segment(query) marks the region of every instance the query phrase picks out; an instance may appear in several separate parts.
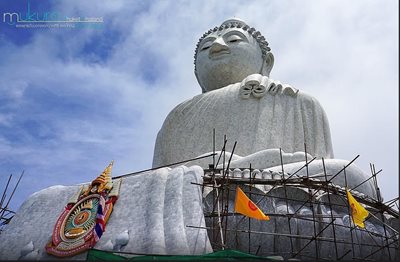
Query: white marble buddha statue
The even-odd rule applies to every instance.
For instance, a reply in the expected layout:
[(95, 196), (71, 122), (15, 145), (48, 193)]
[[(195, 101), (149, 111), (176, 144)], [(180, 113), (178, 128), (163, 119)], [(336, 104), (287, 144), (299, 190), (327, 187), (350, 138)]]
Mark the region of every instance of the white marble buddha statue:
[[(220, 26), (209, 30), (200, 38), (195, 51), (195, 74), (203, 92), (175, 107), (166, 118), (156, 140), (153, 161), (153, 167), (163, 166), (193, 158), (213, 152), (213, 129), (215, 129), (215, 151), (222, 150), (225, 134), (227, 139), (225, 164), (229, 159), (234, 141), (238, 141), (229, 166), (233, 168), (248, 168), (250, 164), (254, 168), (278, 172), (282, 171), (281, 152), (285, 173), (292, 174), (303, 167), (306, 159), (316, 158), (308, 167), (309, 175), (319, 176), (326, 171), (329, 178), (347, 166), (347, 181), (342, 173), (331, 181), (342, 187), (355, 187), (370, 177), (355, 165), (346, 160), (334, 159), (328, 119), (323, 109), (317, 100), (311, 96), (290, 86), (271, 79), (269, 76), (274, 62), (274, 57), (264, 37), (240, 19), (229, 19)], [(376, 200), (378, 194), (371, 180), (358, 187), (358, 191)], [(185, 163), (188, 166), (195, 164), (207, 169), (213, 162), (212, 158)], [(297, 175), (306, 176), (306, 170), (302, 169)]]
[[(227, 149), (232, 148), (233, 142), (237, 141), (234, 160), (267, 150), (268, 156), (279, 154), (279, 147), (286, 153), (292, 153), (304, 151), (304, 143), (307, 147), (307, 153), (318, 158), (333, 158), (333, 152), (328, 121), (324, 111), (316, 99), (287, 85), (282, 84), (269, 78), (270, 72), (274, 63), (274, 57), (264, 37), (257, 31), (239, 19), (231, 19), (223, 22), (221, 26), (210, 30), (201, 37), (195, 51), (195, 74), (202, 89), (203, 93), (192, 98), (180, 104), (171, 111), (158, 134), (154, 152), (153, 167), (169, 164), (196, 157), (205, 153), (213, 151), (213, 128), (216, 134), (216, 150), (222, 150), (224, 134), (229, 141)], [(202, 165), (205, 169), (209, 165)], [(304, 154), (300, 159), (304, 160)]]
[[(299, 177), (311, 177), (318, 180), (330, 179), (335, 188), (356, 188), (355, 195), (361, 198), (378, 199), (378, 193), (372, 181), (366, 181), (370, 176), (357, 167), (353, 162), (334, 158), (328, 120), (323, 109), (317, 100), (311, 96), (290, 86), (271, 79), (269, 76), (274, 63), (274, 57), (264, 37), (257, 31), (239, 19), (231, 19), (205, 33), (200, 39), (195, 50), (195, 74), (202, 89), (202, 93), (178, 105), (170, 112), (158, 134), (154, 150), (153, 167), (166, 165), (208, 154), (213, 151), (213, 128), (216, 134), (215, 147), (217, 151), (223, 147), (225, 134), (229, 142), (226, 148), (227, 152), (223, 161), (226, 161), (233, 155), (228, 176), (250, 178), (249, 165), (253, 170), (251, 176), (256, 178), (277, 179), (296, 173)], [(320, 229), (326, 226), (329, 216), (334, 213), (339, 228), (336, 232), (336, 237), (349, 240), (352, 236), (349, 230), (341, 228), (340, 225), (348, 225), (349, 217), (345, 205), (346, 199), (338, 193), (328, 193), (324, 190), (315, 190), (312, 194), (300, 186), (274, 187), (267, 185), (255, 185), (250, 188), (258, 193), (258, 197), (267, 194), (260, 206), (265, 213), (296, 213), (300, 215), (316, 215), (326, 217), (317, 224)], [(250, 251), (248, 243), (249, 235), (230, 231), (226, 235), (225, 244), (231, 248), (261, 255), (282, 254), (285, 259), (291, 258), (289, 238), (270, 235), (252, 235)], [(311, 236), (314, 224), (308, 220), (292, 219), (289, 228), (287, 218), (274, 216), (268, 224), (263, 221), (252, 221), (253, 230), (260, 232), (270, 232)], [(204, 212), (212, 212), (215, 207), (216, 189), (205, 188), (203, 192)], [(246, 230), (247, 224), (243, 227), (238, 217), (227, 217), (227, 227), (234, 230)], [(375, 231), (382, 235), (394, 235), (393, 231), (383, 229), (379, 222), (371, 220), (366, 221), (366, 227), (380, 229)], [(320, 241), (320, 252), (334, 258), (335, 245)], [(381, 241), (379, 237), (372, 237), (359, 230), (356, 242)], [(188, 166), (196, 164), (205, 169), (214, 161), (210, 158), (184, 163)], [(301, 251), (310, 240), (296, 239), (291, 252)], [(364, 246), (355, 253), (358, 258), (370, 252), (370, 246)], [(348, 260), (351, 256), (347, 252), (349, 246), (337, 251)], [(206, 224), (210, 228), (217, 223), (216, 218), (207, 217)], [(209, 239), (218, 239), (219, 233), (208, 229)], [(229, 200), (229, 210), (233, 212), (235, 197), (232, 193)], [(386, 251), (375, 255), (381, 259), (387, 259)], [(330, 196), (335, 205), (331, 207), (325, 204)], [(238, 142), (233, 154), (229, 152), (232, 148), (234, 140)], [(315, 204), (311, 207), (304, 204), (311, 198)], [(305, 252), (312, 255), (316, 249), (309, 247)], [(332, 231), (326, 231), (324, 236), (332, 238)], [(254, 197), (253, 201), (261, 200)], [(291, 200), (285, 202), (285, 197)]]

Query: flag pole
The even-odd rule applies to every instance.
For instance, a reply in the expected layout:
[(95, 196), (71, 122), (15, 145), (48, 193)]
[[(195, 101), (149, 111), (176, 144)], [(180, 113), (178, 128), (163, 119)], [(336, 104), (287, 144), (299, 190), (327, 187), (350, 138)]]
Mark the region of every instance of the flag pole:
[[(282, 153), (282, 149), (280, 148), (279, 147), (280, 153), (281, 171), (282, 173), (283, 185), (285, 197), (286, 206), (288, 225), (289, 233), (290, 235), (292, 234), (291, 225), (291, 216), (287, 214), (289, 214), (289, 205), (287, 192), (286, 181), (284, 174), (283, 159)], [(293, 243), (293, 240), (290, 236), (290, 241), (291, 253), (292, 257), (294, 253)], [(306, 158), (306, 162), (307, 164), (307, 160)]]
[[(389, 259), (390, 261), (391, 259), (391, 257), (390, 248), (388, 244), (388, 237), (387, 235), (385, 219), (382, 208), (379, 208), (383, 225), (383, 227), (387, 248)], [(381, 204), (382, 204), (383, 200), (381, 196), (379, 187), (378, 186), (375, 169), (375, 165), (373, 164), (372, 163), (372, 168), (373, 172), (372, 176), (374, 177), (374, 183), (375, 187), (378, 197), (378, 203)]]
[[(310, 206), (310, 208), (312, 212), (313, 218), (313, 224), (314, 236), (317, 236), (316, 223), (314, 207), (312, 199), (313, 197), (312, 192), (310, 187), (309, 178), (309, 169), (307, 164), (306, 168), (306, 172), (308, 191)], [(315, 240), (315, 247), (316, 259), (319, 260), (319, 247), (318, 242), (319, 241)], [(304, 147), (305, 159), (307, 163), (307, 152), (306, 143), (304, 143)], [(334, 220), (332, 220), (332, 224), (334, 224)]]
[[(220, 211), (220, 207), (218, 199), (219, 197), (219, 192), (218, 194), (219, 189), (218, 188), (216, 189), (217, 197), (217, 205), (218, 219), (218, 223), (220, 231), (220, 234), (222, 246), (222, 250), (224, 250), (224, 242), (222, 229), (221, 220)], [(217, 187), (216, 180), (214, 180), (214, 183), (216, 187)]]
[[(339, 260), (338, 255), (338, 249), (337, 245), (336, 238), (335, 224), (333, 222), (332, 224), (333, 234), (335, 249), (336, 260)], [(327, 188), (327, 194), (330, 211), (331, 221), (333, 221), (334, 220), (333, 215), (332, 208), (332, 204), (330, 196), (330, 191), (328, 186)], [(324, 171), (325, 181), (328, 183), (326, 168), (324, 158), (322, 158), (323, 169)], [(344, 255), (345, 256), (347, 253)]]
[[(251, 251), (251, 220), (249, 216), (248, 218), (248, 251), (249, 255)], [(252, 187), (251, 174), (251, 162), (249, 165), (249, 182), (250, 180), (249, 189), (250, 192), (249, 195), (250, 200), (252, 195), (251, 192)]]
[[(354, 241), (352, 231), (353, 230), (352, 225), (353, 221), (352, 220), (352, 215), (348, 201), (345, 202), (347, 202), (347, 206), (349, 217), (350, 234), (351, 235), (352, 251), (353, 259), (355, 258), (355, 254)], [(345, 188), (347, 188), (347, 178), (346, 174), (345, 169), (343, 169), (345, 182)]]
[(227, 215), (229, 210), (230, 194), (230, 185), (229, 172), (229, 168), (237, 143), (237, 141), (235, 141), (231, 154), (231, 155), (228, 161), (227, 167), (225, 173), (225, 175), (229, 174), (228, 175), (227, 179), (223, 179), (224, 185), (226, 185), (227, 191), (227, 197), (225, 209), (226, 210), (224, 214), (226, 214), (225, 221), (225, 236), (224, 234), (225, 239), (227, 239), (227, 235), (228, 217)]
[[(214, 192), (218, 195), (217, 196), (215, 199), (215, 195), (213, 192), (213, 206), (212, 213), (216, 212), (215, 211), (215, 208), (219, 200), (218, 190), (218, 186), (216, 184), (215, 169), (219, 162), (223, 152), (225, 151), (227, 141), (228, 140), (224, 139), (224, 143), (220, 154), (218, 159), (217, 162), (213, 168), (213, 172), (211, 180), (212, 180), (211, 183), (212, 183), (213, 191)], [(216, 235), (213, 228), (212, 235), (213, 237), (213, 242), (216, 242)], [(213, 227), (214, 229), (215, 228), (215, 224), (214, 219), (212, 219), (212, 223)]]

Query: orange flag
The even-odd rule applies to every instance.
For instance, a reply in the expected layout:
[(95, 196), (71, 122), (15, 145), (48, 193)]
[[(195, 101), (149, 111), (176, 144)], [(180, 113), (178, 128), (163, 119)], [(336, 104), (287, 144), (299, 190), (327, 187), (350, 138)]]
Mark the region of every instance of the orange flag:
[(356, 201), (356, 200), (347, 189), (346, 189), (349, 205), (351, 209), (352, 217), (354, 224), (362, 228), (365, 228), (364, 222), (366, 217), (368, 217), (369, 213), (361, 204)]
[(245, 194), (239, 187), (237, 187), (236, 192), (235, 204), (235, 208), (234, 211), (249, 217), (261, 220), (269, 220), (269, 216), (265, 215)]

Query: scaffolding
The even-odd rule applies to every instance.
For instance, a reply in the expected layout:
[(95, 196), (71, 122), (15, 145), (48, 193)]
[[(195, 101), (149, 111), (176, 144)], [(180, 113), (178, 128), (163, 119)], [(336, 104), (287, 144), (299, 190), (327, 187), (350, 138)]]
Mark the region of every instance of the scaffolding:
[[(321, 158), (323, 169), (321, 173), (310, 175), (309, 166), (316, 158), (308, 159), (306, 145), (304, 145), (305, 158), (302, 165), (296, 172), (286, 173), (281, 150), (280, 151), (280, 171), (253, 169), (250, 163), (248, 167), (231, 168), (230, 164), (237, 144), (235, 141), (228, 160), (226, 153), (227, 140), (225, 135), (219, 157), (215, 150), (215, 130), (213, 136), (213, 153), (167, 165), (118, 176), (112, 179), (128, 176), (137, 175), (164, 167), (170, 167), (196, 160), (212, 157), (212, 164), (204, 170), (203, 183), (191, 183), (202, 188), (206, 226), (186, 225), (188, 227), (206, 229), (214, 251), (230, 249), (237, 250), (258, 256), (281, 256), (285, 259), (298, 260), (396, 260), (400, 259), (399, 244), (399, 224), (398, 197), (384, 202), (378, 186), (377, 177), (383, 170), (376, 171), (374, 165), (370, 164), (371, 176), (352, 188), (348, 188), (346, 172), (359, 156), (357, 156), (336, 173), (329, 173), (325, 167), (325, 159)], [(234, 201), (237, 187), (241, 188), (244, 192), (264, 213), (270, 217), (270, 221), (262, 221), (249, 218), (234, 211)], [(0, 233), (16, 213), (9, 209), (9, 204), (24, 173), (23, 171), (9, 197), (8, 195), (12, 174), (8, 178), (0, 200)], [(370, 213), (365, 222), (365, 228), (356, 227), (351, 218), (351, 211), (346, 198), (346, 188), (350, 191), (356, 200), (365, 206)], [(373, 185), (377, 197), (372, 197), (357, 191), (358, 188), (368, 182)], [(343, 176), (345, 183), (344, 187), (333, 182), (337, 176)], [(306, 175), (298, 175), (303, 171)]]
[[(14, 216), (15, 214), (16, 213), (9, 208), (10, 201), (11, 201), (18, 186), (24, 174), (24, 172), (22, 172), (17, 181), (17, 182), (12, 190), (11, 195), (9, 196), (7, 195), (9, 190), (10, 183), (12, 179), (13, 175), (11, 173), (5, 185), (5, 187), (1, 195), (0, 204), (0, 235), (4, 228), (11, 220)], [(7, 199), (8, 196), (8, 201)]]
[[(225, 135), (221, 154), (216, 162), (215, 155), (215, 130), (213, 136), (213, 160), (208, 169), (204, 170), (203, 184), (192, 183), (202, 187), (206, 227), (199, 227), (190, 225), (186, 227), (202, 228), (208, 231), (208, 235), (214, 250), (233, 249), (259, 256), (281, 256), (286, 259), (346, 260), (350, 259), (361, 260), (395, 260), (399, 258), (399, 226), (398, 197), (383, 203), (376, 177), (383, 170), (375, 171), (375, 166), (371, 164), (371, 177), (348, 189), (357, 201), (365, 206), (369, 213), (368, 217), (365, 221), (365, 228), (356, 227), (351, 218), (351, 213), (346, 196), (346, 188), (348, 188), (346, 171), (360, 155), (357, 156), (339, 171), (333, 174), (328, 173), (325, 167), (325, 161), (322, 157), (323, 172), (316, 175), (309, 175), (309, 166), (316, 158), (307, 159), (306, 145), (304, 145), (305, 151), (304, 165), (292, 174), (285, 172), (282, 157), (282, 150), (280, 150), (281, 171), (276, 171), (252, 169), (251, 164), (247, 167), (239, 168), (229, 168), (236, 145), (236, 141), (227, 162), (225, 158), (227, 140)], [(246, 194), (264, 213), (270, 217), (270, 221), (262, 221), (249, 218), (234, 212), (235, 191), (238, 185)], [(375, 199), (356, 190), (362, 185), (371, 180), (377, 195)], [(339, 175), (344, 176), (345, 188), (333, 183), (333, 179)], [(305, 170), (306, 176), (297, 175), (301, 170)]]
[[(207, 230), (210, 241), (214, 251), (232, 249), (259, 256), (280, 256), (285, 259), (298, 260), (381, 260), (396, 260), (400, 258), (399, 245), (399, 197), (383, 202), (376, 178), (383, 170), (376, 171), (374, 165), (370, 164), (371, 176), (352, 188), (348, 188), (346, 172), (360, 156), (358, 155), (337, 172), (329, 173), (325, 167), (325, 158), (321, 159), (323, 167), (321, 173), (309, 175), (309, 166), (316, 158), (308, 159), (306, 143), (304, 146), (304, 164), (295, 172), (289, 173), (284, 170), (282, 152), (280, 148), (280, 172), (255, 169), (251, 166), (239, 168), (229, 168), (237, 142), (233, 146), (228, 161), (226, 153), (227, 139), (225, 134), (222, 149), (218, 155), (215, 150), (215, 130), (213, 130), (213, 152), (202, 156), (162, 166), (114, 177), (113, 179), (128, 176), (135, 175), (165, 167), (172, 167), (212, 157), (212, 164), (204, 170), (203, 183), (191, 183), (202, 188), (206, 226), (186, 225), (188, 227)], [(234, 212), (234, 201), (237, 185), (267, 215), (271, 218), (270, 221), (255, 220)], [(365, 228), (356, 227), (351, 218), (351, 213), (346, 194), (346, 187), (358, 202), (363, 204), (370, 213), (365, 222)], [(371, 197), (356, 190), (371, 179), (377, 197)], [(333, 183), (334, 178), (344, 175), (345, 187)], [(305, 170), (306, 175), (298, 175)]]

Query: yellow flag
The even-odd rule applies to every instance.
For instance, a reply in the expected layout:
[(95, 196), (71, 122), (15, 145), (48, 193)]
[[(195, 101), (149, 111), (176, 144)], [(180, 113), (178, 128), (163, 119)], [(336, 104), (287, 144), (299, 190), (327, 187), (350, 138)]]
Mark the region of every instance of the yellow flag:
[(237, 212), (246, 216), (257, 219), (262, 220), (269, 220), (269, 216), (265, 215), (245, 194), (238, 186), (236, 190), (235, 207), (235, 212)]
[(370, 214), (369, 213), (360, 203), (359, 204), (356, 200), (347, 189), (346, 189), (349, 205), (351, 209), (352, 217), (354, 224), (362, 228), (365, 228), (364, 222), (366, 217)]

